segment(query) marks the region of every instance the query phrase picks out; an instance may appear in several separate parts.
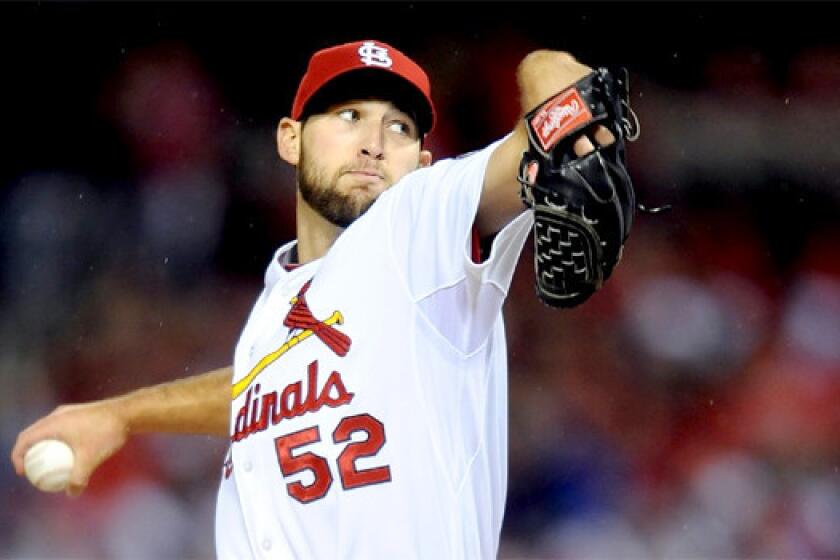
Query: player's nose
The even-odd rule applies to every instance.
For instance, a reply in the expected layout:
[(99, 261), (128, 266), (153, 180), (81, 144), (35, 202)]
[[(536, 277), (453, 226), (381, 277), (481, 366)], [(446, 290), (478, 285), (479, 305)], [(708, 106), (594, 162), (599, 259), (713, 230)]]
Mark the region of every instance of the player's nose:
[(380, 160), (384, 159), (384, 131), (379, 123), (368, 122), (361, 129), (360, 151), (363, 156), (369, 158), (376, 160)]

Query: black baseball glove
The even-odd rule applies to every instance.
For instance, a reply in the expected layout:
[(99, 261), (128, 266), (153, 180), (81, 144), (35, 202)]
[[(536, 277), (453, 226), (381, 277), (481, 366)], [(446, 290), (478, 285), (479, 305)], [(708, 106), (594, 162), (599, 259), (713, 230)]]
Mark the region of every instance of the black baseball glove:
[[(625, 140), (636, 140), (639, 130), (638, 121), (629, 106), (628, 72), (624, 68), (614, 73), (604, 68), (598, 68), (572, 86), (547, 100), (525, 116), (530, 148), (523, 154), (519, 175), (522, 200), (535, 211), (534, 243), (537, 293), (544, 303), (553, 307), (573, 307), (583, 302), (599, 289), (618, 263), (633, 221), (636, 205), (634, 190), (625, 166)], [(606, 127), (615, 136), (615, 143), (600, 147), (593, 139), (594, 151), (583, 156), (574, 155), (573, 143), (580, 135), (593, 132), (597, 124)]]

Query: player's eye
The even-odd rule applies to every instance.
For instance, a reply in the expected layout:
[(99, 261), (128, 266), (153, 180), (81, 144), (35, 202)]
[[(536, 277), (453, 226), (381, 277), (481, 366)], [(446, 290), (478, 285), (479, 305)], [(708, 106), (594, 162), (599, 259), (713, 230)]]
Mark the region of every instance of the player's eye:
[(412, 121), (402, 118), (396, 119), (389, 122), (386, 126), (388, 130), (409, 138), (417, 138), (417, 131)]
[(360, 114), (358, 110), (350, 108), (346, 108), (341, 110), (336, 115), (343, 120), (350, 122), (355, 122), (359, 120)]
[(401, 134), (405, 135), (409, 135), (411, 132), (410, 126), (406, 123), (401, 121), (393, 121), (387, 124), (387, 128), (392, 131)]

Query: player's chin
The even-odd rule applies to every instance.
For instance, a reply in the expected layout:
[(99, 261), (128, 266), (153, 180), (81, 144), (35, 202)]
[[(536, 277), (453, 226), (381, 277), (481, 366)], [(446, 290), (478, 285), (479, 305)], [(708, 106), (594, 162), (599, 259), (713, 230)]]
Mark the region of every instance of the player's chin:
[(360, 189), (355, 189), (349, 197), (350, 201), (348, 207), (352, 209), (351, 212), (357, 218), (366, 212), (373, 204), (379, 195), (371, 192)]
[(345, 192), (345, 199), (349, 201), (353, 207), (366, 209), (386, 190), (387, 186), (383, 184), (373, 184), (368, 183), (364, 184), (359, 184), (351, 185)]
[(370, 197), (362, 198), (355, 198), (345, 197), (342, 205), (338, 208), (334, 208), (332, 213), (325, 214), (332, 223), (338, 226), (345, 228), (349, 226), (368, 211), (375, 201), (375, 198)]

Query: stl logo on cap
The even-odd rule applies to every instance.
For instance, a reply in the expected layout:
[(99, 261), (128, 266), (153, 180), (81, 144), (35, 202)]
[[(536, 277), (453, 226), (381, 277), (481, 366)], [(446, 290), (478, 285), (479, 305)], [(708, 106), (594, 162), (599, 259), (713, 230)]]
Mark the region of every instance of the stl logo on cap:
[(338, 45), (317, 51), (311, 57), (306, 71), (300, 83), (292, 105), (291, 117), (298, 121), (304, 114), (304, 109), (312, 97), (327, 84), (345, 74), (359, 70), (386, 72), (403, 80), (412, 90), (413, 101), (416, 105), (418, 124), (425, 135), (434, 127), (435, 115), (428, 76), (418, 64), (400, 51), (384, 42), (368, 39)]
[(372, 41), (366, 41), (359, 47), (358, 52), (361, 61), (368, 66), (378, 66), (386, 68), (390, 68), (393, 63), (392, 59), (389, 57), (387, 48), (377, 45)]

